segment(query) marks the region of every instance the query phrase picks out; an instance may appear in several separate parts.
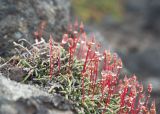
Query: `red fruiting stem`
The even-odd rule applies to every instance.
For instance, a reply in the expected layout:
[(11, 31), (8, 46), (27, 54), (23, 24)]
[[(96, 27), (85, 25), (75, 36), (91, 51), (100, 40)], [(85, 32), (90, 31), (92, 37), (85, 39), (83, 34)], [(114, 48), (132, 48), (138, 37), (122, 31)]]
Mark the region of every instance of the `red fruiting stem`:
[(114, 69), (116, 66), (117, 58), (117, 54), (115, 52), (113, 55), (113, 63)]
[(84, 75), (85, 75), (83, 71), (82, 73), (82, 103), (84, 103), (85, 97), (85, 96), (84, 83)]
[(134, 109), (136, 98), (133, 98), (131, 105), (131, 114), (135, 114), (135, 110)]
[(105, 108), (106, 110), (106, 108), (110, 102), (111, 95), (109, 93), (106, 99)]
[(95, 61), (94, 56), (95, 58), (95, 52), (91, 58), (90, 56), (90, 61), (88, 61), (88, 66), (87, 64), (86, 69), (88, 68), (91, 63)]
[(53, 40), (51, 35), (50, 34), (49, 45), (50, 53), (49, 51), (50, 57), (50, 72), (49, 77), (50, 75), (50, 80), (52, 80), (53, 70), (53, 47), (52, 49), (53, 44)]
[(82, 21), (80, 24), (80, 32), (83, 33), (84, 31), (84, 26)]
[(105, 79), (102, 79), (101, 84), (101, 90), (102, 94), (100, 102), (101, 101), (104, 99), (104, 93), (105, 83)]
[(141, 105), (142, 107), (141, 101), (144, 96), (141, 92), (140, 94), (139, 92), (138, 101), (136, 112), (137, 110), (136, 114), (137, 113), (141, 110)]
[(68, 43), (69, 41), (69, 55), (70, 53), (69, 62), (69, 68), (71, 64), (71, 63), (73, 56), (72, 58), (74, 51), (73, 47), (74, 49), (74, 43), (72, 38), (69, 38)]
[(46, 21), (42, 21), (40, 24), (38, 34), (39, 32), (39, 38), (42, 38), (42, 36), (44, 29), (46, 25)]
[(38, 30), (35, 32), (34, 33), (35, 36), (38, 41), (41, 41), (42, 35), (46, 25), (46, 21), (41, 21), (39, 25)]
[(104, 71), (106, 69), (107, 61), (106, 54), (106, 50), (104, 53), (104, 60), (103, 65), (104, 63), (103, 68)]
[(66, 44), (68, 41), (68, 34), (64, 34), (61, 42), (62, 44)]
[(117, 75), (116, 73), (115, 81), (112, 83), (115, 85), (117, 83), (120, 73), (121, 68), (117, 68)]
[(143, 86), (141, 82), (139, 85), (139, 92), (142, 93), (143, 91)]
[(77, 58), (80, 59), (81, 59), (81, 53), (83, 46), (81, 44), (80, 47), (78, 50)]
[(71, 23), (69, 23), (68, 26), (68, 33), (71, 33), (73, 28)]
[(150, 112), (150, 114), (156, 114), (156, 110), (155, 101), (154, 99), (151, 105)]
[(40, 41), (39, 36), (39, 35), (38, 31), (35, 31), (34, 34), (36, 40), (39, 41)]
[(69, 56), (70, 54), (69, 59), (69, 68), (71, 64), (71, 60), (72, 56), (71, 58), (72, 54), (71, 50), (72, 52), (72, 47), (69, 47)]
[[(94, 87), (93, 86), (94, 80), (93, 76), (94, 70), (93, 68), (95, 67), (93, 66), (95, 59), (94, 60), (95, 55), (95, 51), (92, 57), (90, 57), (90, 61), (87, 61), (89, 62), (87, 67), (86, 65), (86, 70), (90, 65), (90, 63), (92, 68), (91, 69), (90, 80), (91, 84), (89, 84), (89, 90), (90, 90), (90, 86)], [(89, 92), (88, 94), (90, 95), (90, 91)]]
[(61, 63), (61, 59), (60, 61), (61, 55), (60, 50), (59, 48), (58, 57), (58, 69), (60, 74)]
[(90, 47), (88, 47), (88, 49), (85, 61), (83, 66), (82, 75), (82, 102), (84, 102), (85, 98), (84, 84), (84, 75), (86, 71), (86, 66), (88, 61), (88, 57), (90, 49)]
[(85, 60), (83, 67), (83, 72), (87, 71), (86, 70), (86, 66), (88, 61), (88, 58), (90, 50), (91, 47), (89, 45), (88, 48)]
[(123, 91), (123, 92), (120, 97), (120, 103), (121, 107), (120, 105), (121, 109), (124, 105), (125, 103), (125, 97), (128, 91), (128, 87), (126, 86)]
[(86, 47), (87, 49), (86, 44), (86, 40), (87, 36), (86, 38), (86, 33), (84, 33), (81, 35), (80, 48), (78, 54), (78, 55), (80, 58), (81, 59), (86, 57), (86, 55), (84, 55), (86, 52)]
[(150, 99), (150, 95), (149, 93), (147, 97), (144, 105), (147, 107), (148, 107), (149, 97)]
[(98, 61), (95, 61), (95, 68), (94, 73), (95, 75), (93, 83), (93, 87), (92, 100), (94, 99), (94, 95), (96, 84), (97, 79), (98, 75)]
[[(91, 72), (90, 77), (90, 83), (93, 81), (93, 69), (91, 67), (91, 71), (89, 72)], [(90, 85), (89, 83), (89, 88), (88, 95), (90, 95), (90, 89), (91, 91), (90, 87), (91, 89), (91, 83)]]
[(76, 30), (77, 32), (78, 28), (78, 19), (76, 18), (74, 25), (74, 30)]
[(148, 93), (150, 94), (152, 90), (152, 84), (150, 82), (148, 85)]
[(149, 100), (152, 89), (152, 84), (150, 82), (148, 85), (148, 95), (145, 102), (145, 105), (147, 108)]

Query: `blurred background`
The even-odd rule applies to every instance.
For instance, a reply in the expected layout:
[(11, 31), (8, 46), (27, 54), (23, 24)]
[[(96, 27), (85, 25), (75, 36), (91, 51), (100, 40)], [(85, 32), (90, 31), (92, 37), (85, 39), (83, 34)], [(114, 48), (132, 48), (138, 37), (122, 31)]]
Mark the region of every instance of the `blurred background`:
[(107, 45), (119, 54), (123, 61), (125, 67), (129, 73), (137, 75), (139, 81), (142, 81), (146, 87), (149, 82), (153, 84), (153, 96), (156, 100), (157, 104), (160, 104), (160, 46), (160, 0), (72, 0), (72, 13), (73, 17), (78, 17), (79, 19), (84, 21), (87, 25), (86, 29), (95, 33), (95, 32), (101, 34), (96, 39), (101, 39), (100, 41), (106, 44), (102, 45)]

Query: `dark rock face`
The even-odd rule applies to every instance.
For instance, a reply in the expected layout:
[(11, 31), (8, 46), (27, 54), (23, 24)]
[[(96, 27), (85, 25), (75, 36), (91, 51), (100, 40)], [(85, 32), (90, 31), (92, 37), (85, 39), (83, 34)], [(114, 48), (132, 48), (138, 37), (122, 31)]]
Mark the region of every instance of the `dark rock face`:
[(126, 11), (130, 11), (128, 12), (133, 13), (137, 14), (137, 13), (141, 16), (143, 16), (143, 23), (144, 21), (143, 26), (144, 30), (146, 30), (152, 32), (157, 35), (159, 36), (160, 34), (159, 35), (160, 31), (160, 20), (159, 22), (160, 18), (160, 0), (124, 0), (125, 2)]
[[(159, 59), (160, 57), (160, 53), (159, 49), (148, 49), (140, 53), (136, 53), (134, 54), (130, 53), (128, 56), (127, 58), (126, 56), (127, 61), (130, 61), (130, 65), (129, 63), (127, 67), (130, 69), (131, 69), (132, 72), (139, 72), (139, 74), (141, 74), (145, 76), (145, 75), (149, 75), (153, 77), (158, 77), (160, 73), (160, 63)], [(132, 65), (134, 64), (135, 66)]]
[(145, 9), (147, 4), (147, 0), (124, 0), (125, 2), (125, 6), (128, 11), (137, 12), (141, 11), (139, 12), (141, 12)]
[(46, 36), (45, 38), (49, 36), (50, 32), (54, 34), (54, 38), (59, 39), (62, 33), (65, 29), (69, 18), (69, 13), (70, 1), (68, 0), (0, 0), (0, 50), (0, 56), (5, 56), (11, 53), (12, 47), (13, 49), (12, 42), (15, 40), (19, 40), (17, 39), (23, 38), (27, 39), (29, 41), (33, 41), (33, 32), (36, 31), (38, 26), (42, 21), (46, 23), (44, 35)]
[(0, 75), (0, 114), (73, 114), (75, 113), (73, 105), (62, 97), (57, 95), (51, 95), (43, 91), (42, 91), (35, 87), (30, 85), (21, 84), (10, 80)]
[(146, 10), (147, 10), (145, 14), (145, 17), (144, 18), (146, 19), (144, 27), (146, 30), (150, 30), (151, 31), (157, 35), (159, 36), (160, 34), (160, 1), (158, 0), (151, 0), (153, 1), (149, 0), (148, 1), (148, 2)]

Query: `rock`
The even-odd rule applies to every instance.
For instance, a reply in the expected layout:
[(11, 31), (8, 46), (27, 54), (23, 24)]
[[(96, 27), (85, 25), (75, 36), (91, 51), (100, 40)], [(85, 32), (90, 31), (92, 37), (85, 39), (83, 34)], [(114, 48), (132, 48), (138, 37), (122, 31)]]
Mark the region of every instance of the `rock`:
[(10, 79), (15, 81), (20, 82), (24, 80), (24, 76), (26, 76), (29, 72), (30, 69), (28, 68), (23, 68), (11, 65), (12, 64), (7, 64), (5, 63), (1, 65), (0, 68), (0, 74), (1, 72), (3, 76), (4, 75), (6, 77), (10, 78)]
[(126, 67), (133, 73), (138, 74), (136, 75), (140, 76), (140, 78), (145, 84), (145, 86), (146, 88), (149, 82), (153, 84), (153, 91), (158, 93), (159, 95), (159, 91), (160, 89), (158, 85), (160, 85), (160, 81), (159, 83), (160, 77), (159, 78), (160, 72), (160, 52), (158, 47), (154, 47), (154, 49), (153, 46), (149, 48), (144, 50), (145, 51), (134, 53), (129, 53), (126, 57), (125, 55), (125, 60), (123, 57), (123, 60), (127, 62)]
[(143, 25), (142, 27), (143, 29), (153, 33), (159, 36), (160, 30), (160, 20), (159, 22), (160, 18), (160, 0), (124, 0), (126, 12), (132, 13), (132, 15), (139, 14), (138, 16), (142, 16), (143, 21)]
[(27, 75), (27, 72), (24, 71), (23, 68), (16, 67), (12, 67), (11, 69), (10, 67), (8, 73), (9, 71), (8, 75), (9, 73), (9, 78), (12, 80), (14, 80), (18, 82), (21, 82), (24, 78), (25, 75)]
[(12, 50), (13, 47), (12, 42), (21, 38), (24, 38), (31, 42), (34, 38), (33, 33), (34, 32), (39, 28), (40, 28), (40, 23), (44, 21), (45, 25), (43, 25), (45, 29), (43, 33), (44, 38), (48, 38), (50, 33), (54, 33), (54, 38), (59, 39), (61, 38), (61, 34), (65, 31), (66, 27), (67, 22), (68, 24), (69, 16), (70, 0), (20, 0), (0, 0), (0, 56), (6, 56), (10, 54), (11, 54)]
[(22, 84), (12, 81), (11, 80), (6, 78), (0, 74), (0, 114), (56, 114), (74, 114), (75, 112), (73, 105), (62, 97), (57, 95), (51, 95), (46, 92), (39, 89), (33, 86), (29, 85)]
[(160, 1), (158, 0), (151, 0), (153, 1), (148, 0), (148, 3), (146, 9), (144, 19), (144, 23), (145, 21), (143, 28), (146, 30), (150, 31), (159, 36), (160, 34), (160, 20), (159, 22), (160, 18)]
[(132, 53), (130, 53), (125, 57), (126, 59), (127, 62), (128, 60), (128, 64), (125, 64), (128, 66), (125, 66), (133, 72), (135, 72), (145, 76), (145, 75), (147, 76), (158, 77), (160, 73), (160, 62), (159, 57), (160, 59), (160, 53), (159, 48), (151, 48), (150, 46), (150, 49), (147, 49), (142, 52)]
[(141, 12), (145, 10), (147, 4), (147, 0), (124, 0), (126, 10), (128, 11), (135, 12)]
[[(67, 108), (62, 110), (58, 109), (54, 106), (54, 102), (50, 99), (47, 98), (49, 97), (33, 97), (31, 98), (26, 99), (22, 98), (21, 98), (16, 101), (10, 101), (6, 99), (0, 99), (0, 114), (26, 114), (24, 113), (31, 114), (56, 114), (54, 113), (59, 114), (75, 114), (72, 111), (67, 109)], [(63, 105), (67, 105), (69, 104), (65, 104), (65, 102), (61, 102), (62, 107)]]

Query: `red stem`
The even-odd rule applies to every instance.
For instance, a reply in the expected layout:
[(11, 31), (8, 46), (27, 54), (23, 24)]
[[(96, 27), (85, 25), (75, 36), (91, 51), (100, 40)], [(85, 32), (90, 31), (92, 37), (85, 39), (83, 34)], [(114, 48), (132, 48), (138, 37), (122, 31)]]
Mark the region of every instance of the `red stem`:
[(70, 68), (71, 61), (72, 51), (71, 53), (72, 48), (70, 46), (69, 49), (69, 55), (70, 53), (69, 62), (69, 66)]
[(59, 54), (58, 61), (58, 68), (60, 74), (61, 61), (60, 58), (61, 58), (60, 55), (61, 57), (60, 50), (59, 52), (58, 56)]
[(85, 99), (85, 95), (84, 84), (84, 77), (86, 70), (86, 65), (88, 60), (89, 50), (90, 52), (90, 47), (88, 47), (88, 49), (85, 61), (82, 72), (82, 101), (83, 103)]
[(53, 57), (53, 52), (52, 54), (53, 51), (52, 44), (53, 46), (52, 42), (53, 44), (52, 36), (50, 34), (49, 46), (50, 50), (49, 54), (50, 52), (50, 75), (49, 73), (50, 77), (50, 81), (52, 79), (53, 71), (53, 59), (52, 61)]
[(92, 99), (93, 101), (95, 89), (96, 82), (98, 75), (98, 61), (95, 61), (95, 73), (96, 77), (94, 78), (93, 87)]

